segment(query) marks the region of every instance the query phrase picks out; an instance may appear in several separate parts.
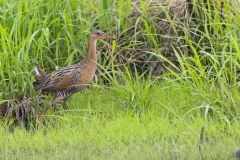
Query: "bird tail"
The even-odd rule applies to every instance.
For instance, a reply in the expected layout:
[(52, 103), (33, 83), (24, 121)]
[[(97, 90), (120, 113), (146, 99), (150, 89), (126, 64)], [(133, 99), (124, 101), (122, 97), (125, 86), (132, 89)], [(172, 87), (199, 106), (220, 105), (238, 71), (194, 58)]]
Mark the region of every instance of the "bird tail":
[(33, 82), (33, 86), (35, 90), (39, 90), (41, 87), (42, 81), (46, 76), (45, 72), (39, 67), (39, 65), (34, 63), (34, 73), (35, 81)]

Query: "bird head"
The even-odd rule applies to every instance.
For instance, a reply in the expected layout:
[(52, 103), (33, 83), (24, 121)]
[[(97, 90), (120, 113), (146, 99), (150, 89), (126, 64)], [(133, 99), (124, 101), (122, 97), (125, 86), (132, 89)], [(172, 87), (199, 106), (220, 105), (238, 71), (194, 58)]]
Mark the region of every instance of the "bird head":
[(91, 32), (91, 37), (95, 39), (95, 40), (102, 39), (113, 39), (113, 38), (102, 31), (97, 29)]

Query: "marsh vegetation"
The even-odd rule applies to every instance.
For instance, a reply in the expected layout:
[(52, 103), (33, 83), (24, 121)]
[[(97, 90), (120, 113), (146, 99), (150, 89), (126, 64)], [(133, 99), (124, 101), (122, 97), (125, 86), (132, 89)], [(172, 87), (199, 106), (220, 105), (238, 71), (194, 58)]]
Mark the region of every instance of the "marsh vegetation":
[[(240, 147), (240, 131), (239, 124), (240, 102), (239, 83), (240, 49), (239, 45), (240, 39), (240, 3), (236, 0), (182, 0), (160, 1), (140, 0), (136, 1), (126, 0), (108, 0), (90, 1), (74, 0), (70, 1), (54, 0), (28, 0), (24, 1), (6, 0), (0, 0), (0, 102), (3, 106), (10, 105), (14, 111), (11, 118), (2, 121), (0, 127), (0, 155), (6, 159), (59, 159), (182, 159), (229, 159), (232, 152)], [(38, 112), (43, 105), (38, 105), (42, 98), (33, 90), (33, 63), (37, 63), (48, 73), (61, 67), (76, 63), (86, 54), (89, 34), (93, 28), (98, 28), (115, 37), (115, 41), (101, 41), (98, 45), (98, 65), (97, 78), (89, 88), (83, 92), (73, 95), (68, 102), (69, 109), (63, 110), (61, 105), (48, 111), (43, 124), (36, 126), (38, 122)], [(21, 124), (22, 118), (27, 118), (27, 127)], [(18, 122), (16, 113), (21, 113)], [(43, 97), (47, 102), (51, 97)], [(26, 117), (22, 114), (31, 111)]]

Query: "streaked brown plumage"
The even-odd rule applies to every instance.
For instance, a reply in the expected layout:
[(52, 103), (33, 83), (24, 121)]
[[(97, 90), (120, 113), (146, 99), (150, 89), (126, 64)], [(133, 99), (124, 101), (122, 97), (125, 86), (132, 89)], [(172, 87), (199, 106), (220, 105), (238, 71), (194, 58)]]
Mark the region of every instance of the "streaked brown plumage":
[(55, 101), (64, 100), (64, 106), (65, 104), (65, 100), (74, 93), (75, 93), (82, 90), (88, 86), (90, 84), (94, 77), (96, 70), (97, 60), (96, 47), (97, 39), (112, 38), (103, 32), (104, 31), (99, 30), (95, 30), (90, 34), (90, 38), (88, 52), (86, 58), (81, 61), (77, 64), (72, 65), (55, 71), (46, 75), (45, 74), (38, 66), (35, 66), (35, 77), (36, 81), (33, 83), (35, 90), (45, 92), (49, 92), (54, 94), (54, 99)]

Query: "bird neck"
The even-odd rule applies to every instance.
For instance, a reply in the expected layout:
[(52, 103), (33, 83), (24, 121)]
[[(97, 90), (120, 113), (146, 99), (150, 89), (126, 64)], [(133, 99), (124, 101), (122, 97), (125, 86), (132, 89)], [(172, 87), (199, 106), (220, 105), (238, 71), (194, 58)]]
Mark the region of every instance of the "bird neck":
[(97, 40), (90, 35), (89, 47), (88, 50), (87, 59), (91, 61), (96, 63), (97, 61), (96, 46)]

